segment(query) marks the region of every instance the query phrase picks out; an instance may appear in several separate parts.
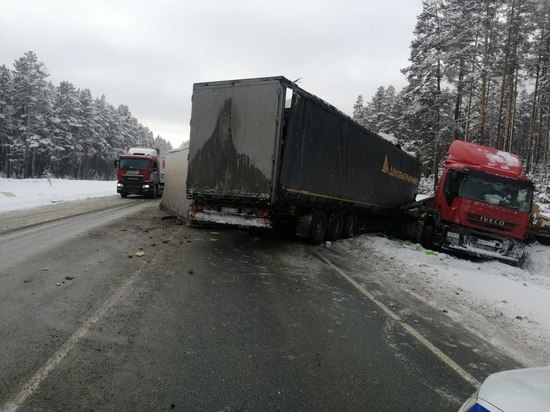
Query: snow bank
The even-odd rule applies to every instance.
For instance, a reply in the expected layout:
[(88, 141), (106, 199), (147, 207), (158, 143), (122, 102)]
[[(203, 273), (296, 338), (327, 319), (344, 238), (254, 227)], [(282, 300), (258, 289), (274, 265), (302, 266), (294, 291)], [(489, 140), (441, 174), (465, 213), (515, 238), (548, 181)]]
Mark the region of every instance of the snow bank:
[[(495, 261), (472, 261), (425, 249), (421, 245), (375, 236), (362, 236), (352, 241), (365, 251), (365, 256), (379, 255), (390, 266), (397, 264), (407, 270), (408, 291), (420, 297), (431, 306), (440, 310), (445, 309), (449, 316), (486, 340), (508, 352), (519, 361), (532, 367), (542, 360), (550, 362), (550, 247), (536, 243), (526, 248), (526, 261), (522, 268), (515, 267)], [(525, 344), (527, 349), (516, 346), (512, 348), (508, 337)], [(479, 322), (480, 318), (486, 322)]]
[(54, 203), (97, 197), (116, 195), (116, 182), (110, 181), (93, 181), (54, 179), (10, 179), (0, 178), (0, 212), (4, 212), (25, 209), (47, 205)]

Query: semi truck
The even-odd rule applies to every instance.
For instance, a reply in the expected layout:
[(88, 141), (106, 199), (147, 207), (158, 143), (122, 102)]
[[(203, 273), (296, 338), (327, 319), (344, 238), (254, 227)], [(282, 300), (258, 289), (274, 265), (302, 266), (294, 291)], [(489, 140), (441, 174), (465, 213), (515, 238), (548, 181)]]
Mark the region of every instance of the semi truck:
[(406, 237), (428, 246), (480, 257), (496, 258), (512, 263), (520, 261), (527, 238), (533, 188), (532, 182), (521, 176), (521, 161), (509, 153), (457, 140), (450, 147), (442, 177), (433, 197), (416, 202), (422, 165), (418, 158), (362, 126), (328, 103), (302, 89), (283, 76), (262, 78), (196, 83), (193, 88), (188, 170), (186, 191), (191, 203), (188, 216), (191, 223), (210, 223), (269, 228), (291, 226), (296, 234), (315, 244), (350, 237), (363, 230), (377, 226), (378, 230)]
[(117, 176), (117, 191), (124, 199), (129, 195), (140, 195), (149, 196), (155, 198), (162, 195), (164, 189), (165, 173), (166, 168), (165, 157), (159, 149), (137, 147), (128, 149), (126, 153), (119, 155), (114, 164)]
[(402, 215), (401, 206), (415, 201), (422, 165), (416, 158), (358, 124), (342, 112), (283, 77), (270, 77), (194, 84), (193, 89), (187, 184), (187, 194), (191, 201), (189, 216), (191, 222), (212, 222), (242, 226), (271, 228), (290, 224), (296, 226), (296, 235), (310, 239), (312, 243), (352, 236), (367, 225), (369, 220)]

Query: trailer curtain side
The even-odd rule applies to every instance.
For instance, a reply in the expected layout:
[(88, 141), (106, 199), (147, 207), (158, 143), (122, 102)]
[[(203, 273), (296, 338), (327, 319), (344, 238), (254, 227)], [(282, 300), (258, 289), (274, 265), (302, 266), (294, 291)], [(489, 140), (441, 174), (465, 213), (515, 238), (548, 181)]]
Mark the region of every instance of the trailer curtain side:
[(288, 115), (283, 148), (280, 181), (284, 191), (292, 193), (306, 193), (313, 196), (356, 203), (364, 206), (389, 207), (398, 207), (414, 201), (420, 174), (420, 165), (419, 161), (380, 137), (360, 126), (347, 117), (327, 107), (310, 97), (301, 95), (299, 91), (293, 97), (292, 111)]

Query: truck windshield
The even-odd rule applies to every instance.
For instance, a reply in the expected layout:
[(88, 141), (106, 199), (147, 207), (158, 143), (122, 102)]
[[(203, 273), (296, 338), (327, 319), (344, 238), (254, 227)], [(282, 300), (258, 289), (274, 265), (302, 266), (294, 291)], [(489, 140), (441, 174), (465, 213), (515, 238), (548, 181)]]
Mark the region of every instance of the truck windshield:
[(143, 170), (147, 169), (147, 159), (140, 159), (124, 158), (120, 158), (119, 163), (119, 168), (122, 169)]
[(459, 196), (463, 198), (479, 201), (491, 204), (514, 209), (525, 212), (531, 211), (532, 197), (532, 188), (513, 181), (507, 182), (503, 180), (493, 180), (489, 178), (469, 175), (463, 175), (462, 180), (460, 185)]

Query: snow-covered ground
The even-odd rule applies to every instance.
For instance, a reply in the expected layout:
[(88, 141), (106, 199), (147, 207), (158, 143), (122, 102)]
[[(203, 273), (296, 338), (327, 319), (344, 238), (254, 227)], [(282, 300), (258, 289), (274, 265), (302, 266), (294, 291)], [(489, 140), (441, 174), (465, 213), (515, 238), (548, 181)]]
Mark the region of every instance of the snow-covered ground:
[[(439, 310), (520, 361), (529, 366), (550, 364), (550, 247), (538, 244), (527, 246), (527, 258), (522, 269), (494, 261), (484, 262), (474, 262), (427, 250), (416, 244), (374, 236), (367, 235), (338, 243), (356, 256), (371, 261), (374, 255), (380, 272), (396, 281), (401, 289)], [(116, 194), (116, 183), (101, 181), (81, 181), (54, 179), (0, 179), (0, 212), (37, 207), (54, 203)]]
[(495, 261), (473, 261), (462, 259), (443, 253), (425, 249), (420, 245), (373, 235), (366, 235), (342, 242), (342, 247), (360, 259), (365, 259), (372, 267), (374, 255), (378, 272), (375, 276), (379, 284), (392, 285), (427, 304), (458, 322), (472, 332), (527, 366), (541, 366), (550, 364), (550, 247), (535, 243), (526, 248), (526, 262), (519, 268)]
[(25, 209), (47, 205), (60, 202), (106, 196), (116, 195), (116, 182), (110, 181), (87, 181), (56, 179), (12, 179), (0, 178), (0, 213), (9, 211)]

